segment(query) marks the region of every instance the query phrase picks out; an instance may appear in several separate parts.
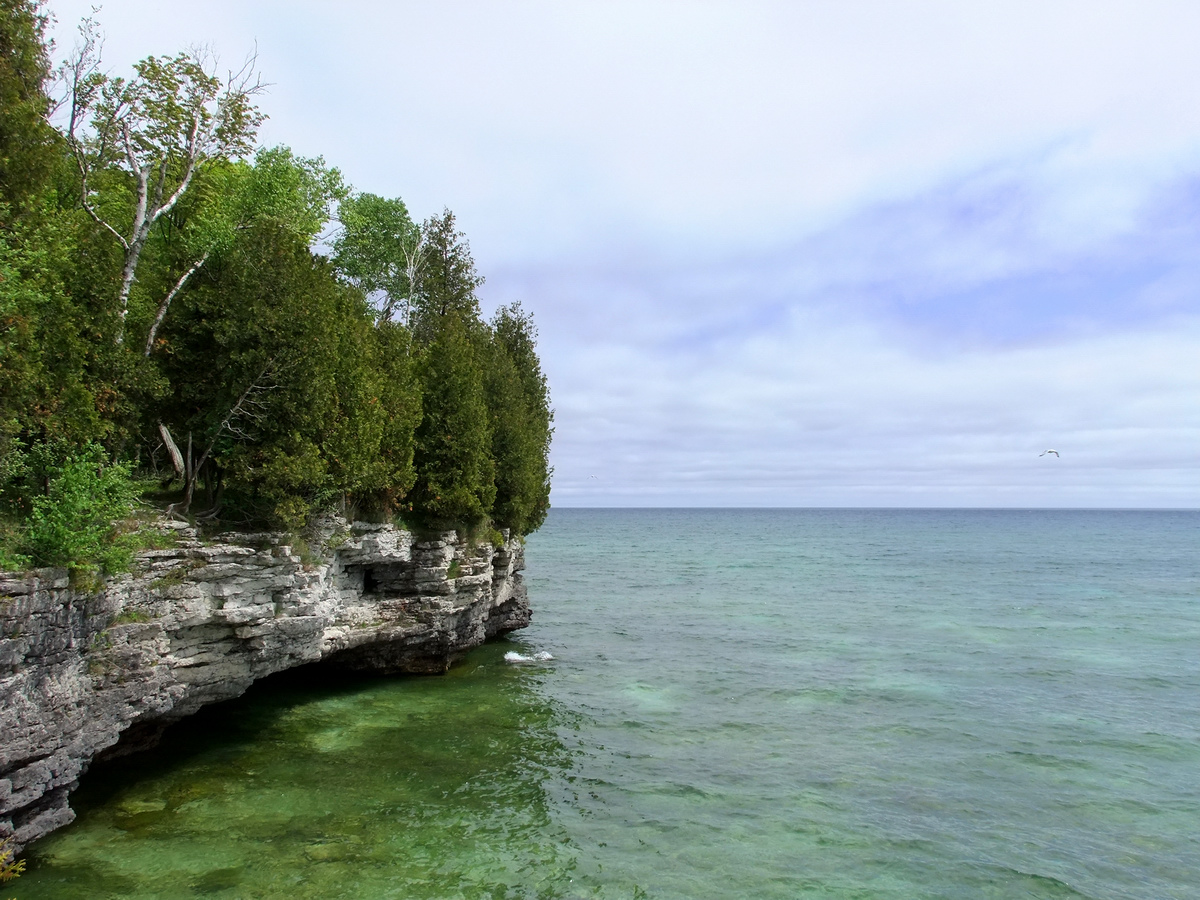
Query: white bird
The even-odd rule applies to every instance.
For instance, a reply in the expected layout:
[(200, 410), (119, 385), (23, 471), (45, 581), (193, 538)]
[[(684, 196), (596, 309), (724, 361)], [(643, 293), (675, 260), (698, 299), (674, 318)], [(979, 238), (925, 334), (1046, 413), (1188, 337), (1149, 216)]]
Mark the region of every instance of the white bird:
[(1039, 454), (1039, 458), (1048, 454), (1052, 454), (1060, 458), (1060, 455), (1057, 450), (1052, 449), (1048, 449)]

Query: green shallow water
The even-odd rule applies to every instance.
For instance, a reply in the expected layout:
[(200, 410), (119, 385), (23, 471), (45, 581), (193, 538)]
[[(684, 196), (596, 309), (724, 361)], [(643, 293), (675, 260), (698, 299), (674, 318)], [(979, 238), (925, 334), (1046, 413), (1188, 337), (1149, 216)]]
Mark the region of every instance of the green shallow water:
[(16, 883), (19, 897), (294, 897), (436, 897), (505, 895), (506, 885), (519, 884), (531, 896), (555, 896), (572, 859), (560, 849), (566, 837), (553, 821), (542, 783), (567, 762), (551, 706), (537, 696), (529, 679), (502, 662), (502, 650), (487, 648), (442, 679), (375, 679), (320, 685), (309, 679), (267, 683), (239, 701), (209, 710), (173, 731), (159, 751), (95, 770), (78, 796), (79, 823), (35, 847), (34, 871)]
[[(1200, 896), (1200, 513), (803, 510), (556, 511), (528, 548), (535, 626), (515, 639), (479, 649), (446, 677), (330, 681), (321, 673), (269, 682), (175, 730), (160, 750), (90, 773), (78, 795), (79, 821), (32, 848), (29, 871), (8, 893), (24, 898), (350, 897), (1189, 898)], [(506, 666), (504, 652), (553, 652), (545, 666)]]

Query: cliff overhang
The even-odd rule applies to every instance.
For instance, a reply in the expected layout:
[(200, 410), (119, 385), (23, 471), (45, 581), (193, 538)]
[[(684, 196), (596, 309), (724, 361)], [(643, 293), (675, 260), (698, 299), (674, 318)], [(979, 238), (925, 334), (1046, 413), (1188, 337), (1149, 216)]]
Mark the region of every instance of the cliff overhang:
[(140, 553), (131, 574), (109, 580), (100, 591), (84, 592), (72, 588), (65, 569), (43, 569), (17, 575), (0, 574), (0, 835), (17, 850), (73, 820), (69, 795), (94, 759), (151, 746), (165, 727), (208, 704), (238, 697), (260, 678), (317, 660), (341, 667), (385, 673), (438, 673), (486, 639), (528, 626), (530, 613), (523, 577), (523, 544), (507, 535), (502, 546), (473, 545), (448, 532), (422, 540), (397, 527), (328, 519), (316, 523), (303, 558), (285, 534), (240, 534), (203, 543), (193, 528), (173, 525), (176, 547)]

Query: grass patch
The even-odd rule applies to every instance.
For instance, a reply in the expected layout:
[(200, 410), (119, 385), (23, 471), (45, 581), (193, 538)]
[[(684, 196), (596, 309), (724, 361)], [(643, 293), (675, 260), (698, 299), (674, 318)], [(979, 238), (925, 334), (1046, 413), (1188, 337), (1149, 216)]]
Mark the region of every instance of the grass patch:
[(174, 567), (168, 572), (151, 582), (151, 590), (162, 590), (182, 584), (193, 569), (202, 567), (205, 563), (201, 560), (194, 560)]
[(141, 624), (151, 621), (151, 617), (145, 612), (141, 610), (131, 609), (124, 610), (113, 619), (109, 626), (129, 624)]
[(98, 566), (70, 566), (69, 571), (69, 583), (71, 588), (78, 593), (94, 594), (100, 592), (104, 586), (104, 574)]
[(173, 549), (178, 546), (179, 538), (174, 532), (168, 532), (152, 527), (144, 527), (132, 534), (132, 540), (135, 552), (142, 550), (162, 550)]
[(307, 541), (301, 535), (290, 533), (285, 542), (291, 546), (292, 553), (300, 559), (302, 566), (305, 570), (310, 570), (321, 564), (322, 560), (312, 549)]

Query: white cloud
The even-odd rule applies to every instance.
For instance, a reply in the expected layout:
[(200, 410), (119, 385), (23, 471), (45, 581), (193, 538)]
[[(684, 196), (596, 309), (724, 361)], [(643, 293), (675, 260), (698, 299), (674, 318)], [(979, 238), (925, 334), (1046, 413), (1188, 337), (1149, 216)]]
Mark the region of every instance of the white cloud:
[[(934, 358), (898, 348), (894, 339), (868, 324), (841, 323), (800, 314), (772, 333), (722, 348), (719, 361), (698, 353), (679, 360), (608, 344), (556, 367), (559, 413), (556, 498), (561, 504), (775, 505), (912, 503), (916, 505), (1200, 505), (1200, 476), (1194, 451), (1200, 438), (1200, 368), (1195, 365), (1200, 319), (1177, 323), (1170, 332), (1159, 329), (1077, 339), (1061, 343), (977, 350)], [(1048, 446), (1060, 450), (1062, 459), (1037, 457)]]
[[(388, 3), (174, 2), (110, 0), (101, 14), (110, 31), (110, 58), (122, 65), (149, 51), (168, 52), (197, 40), (210, 41), (229, 59), (258, 44), (263, 70), (274, 83), (265, 136), (338, 161), (363, 188), (402, 194), (427, 213), (446, 203), (457, 209), (489, 256), (555, 256), (589, 240), (610, 243), (621, 234), (716, 246), (760, 243), (888, 197), (902, 197), (998, 160), (1060, 150), (1062, 177), (1087, 183), (1074, 194), (1077, 224), (1102, 220), (1170, 166), (1193, 161), (1200, 144), (1200, 108), (1190, 96), (1200, 71), (1191, 36), (1200, 31), (1200, 7), (1188, 3), (820, 4), (764, 3)], [(55, 0), (63, 26), (88, 10), (88, 0)]]
[[(1200, 476), (1194, 449), (1200, 436), (1200, 233), (1200, 107), (1192, 96), (1200, 77), (1200, 6), (1189, 2), (818, 3), (612, 2), (438, 3), (108, 0), (102, 13), (112, 65), (206, 41), (231, 60), (257, 45), (270, 91), (263, 138), (334, 162), (362, 189), (403, 197), (418, 215), (454, 208), (486, 275), (489, 304), (524, 296), (542, 327), (542, 346), (558, 409), (556, 503), (1200, 505)], [(91, 0), (52, 0), (62, 45)], [(1050, 443), (1064, 452), (1060, 462), (1035, 458)]]

